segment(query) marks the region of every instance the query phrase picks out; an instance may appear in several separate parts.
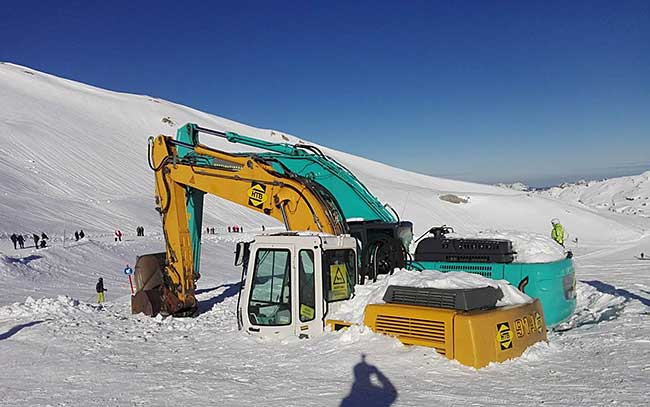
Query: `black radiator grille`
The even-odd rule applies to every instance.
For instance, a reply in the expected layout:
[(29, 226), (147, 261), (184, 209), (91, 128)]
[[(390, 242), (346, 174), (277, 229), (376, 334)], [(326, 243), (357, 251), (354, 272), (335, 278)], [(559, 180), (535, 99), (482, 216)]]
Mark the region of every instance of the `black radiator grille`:
[(399, 337), (406, 339), (414, 339), (429, 342), (440, 354), (446, 354), (447, 346), (445, 339), (445, 334), (446, 328), (444, 322), (419, 319), (388, 315), (377, 315), (375, 326), (375, 331), (377, 332)]
[(402, 304), (441, 308), (465, 311), (480, 309), (489, 309), (495, 307), (497, 301), (503, 297), (502, 289), (489, 286), (469, 289), (449, 289), (423, 288), (403, 286), (389, 286), (383, 298), (386, 303)]

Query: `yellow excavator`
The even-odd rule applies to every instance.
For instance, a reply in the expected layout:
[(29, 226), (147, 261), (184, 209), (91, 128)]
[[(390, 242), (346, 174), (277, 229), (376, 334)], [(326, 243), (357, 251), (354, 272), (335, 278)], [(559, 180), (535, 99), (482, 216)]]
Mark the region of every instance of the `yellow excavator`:
[[(349, 326), (350, 322), (331, 319), (338, 309), (354, 296), (360, 265), (358, 250), (361, 243), (349, 234), (349, 227), (334, 196), (312, 179), (300, 176), (287, 169), (280, 173), (266, 157), (252, 153), (234, 154), (208, 147), (191, 138), (187, 143), (161, 134), (149, 140), (149, 163), (155, 174), (157, 210), (161, 213), (166, 252), (140, 256), (135, 267), (136, 294), (132, 298), (132, 313), (190, 316), (198, 310), (195, 291), (199, 273), (200, 242), (203, 194), (209, 193), (273, 217), (284, 223), (287, 232), (256, 236), (252, 242), (238, 242), (235, 255), (235, 266), (243, 266), (237, 310), (238, 325), (243, 332), (255, 336), (280, 338), (293, 335), (305, 338)], [(477, 367), (519, 356), (531, 344), (546, 339), (546, 328), (539, 300), (517, 306), (495, 307), (502, 294), (497, 288), (485, 287), (469, 290), (441, 290), (391, 285), (384, 296), (385, 303), (367, 305), (363, 323), (375, 331), (394, 336), (404, 343), (434, 347), (439, 353), (467, 365)], [(193, 130), (222, 136), (221, 132), (197, 127)]]

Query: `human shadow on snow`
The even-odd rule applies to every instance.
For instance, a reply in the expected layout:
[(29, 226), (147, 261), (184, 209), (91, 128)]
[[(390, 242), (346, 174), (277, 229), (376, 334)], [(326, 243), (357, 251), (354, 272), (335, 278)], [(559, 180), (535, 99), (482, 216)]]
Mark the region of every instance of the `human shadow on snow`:
[[(398, 394), (396, 389), (390, 381), (376, 366), (368, 364), (365, 359), (365, 354), (361, 354), (362, 361), (355, 365), (353, 369), (355, 380), (348, 396), (341, 401), (340, 407), (355, 407), (360, 406), (387, 407), (392, 405), (397, 398)], [(380, 385), (375, 384), (371, 379), (374, 376)]]
[(37, 260), (42, 258), (42, 256), (36, 255), (31, 255), (23, 258), (15, 257), (4, 256), (3, 260), (6, 264), (10, 264), (19, 263), (25, 265), (26, 265), (32, 261)]
[(640, 301), (643, 305), (650, 306), (650, 299), (643, 297), (624, 289), (619, 289), (614, 286), (604, 282), (597, 280), (591, 280), (587, 281), (583, 280), (581, 282), (585, 283), (593, 287), (599, 291), (603, 293), (626, 298), (628, 300), (632, 299)]
[(33, 321), (26, 323), (17, 325), (8, 330), (7, 332), (0, 334), (0, 340), (4, 340), (9, 338), (17, 333), (24, 328), (30, 327), (41, 323), (46, 322), (43, 320), (39, 320), (37, 321)]
[(199, 301), (197, 314), (201, 314), (210, 310), (214, 305), (222, 302), (226, 299), (234, 296), (238, 294), (240, 290), (241, 283), (237, 282), (237, 283), (224, 284), (214, 287), (206, 289), (200, 289), (195, 291), (196, 295), (217, 290), (222, 288), (226, 288), (223, 292), (215, 297), (210, 298), (206, 300)]

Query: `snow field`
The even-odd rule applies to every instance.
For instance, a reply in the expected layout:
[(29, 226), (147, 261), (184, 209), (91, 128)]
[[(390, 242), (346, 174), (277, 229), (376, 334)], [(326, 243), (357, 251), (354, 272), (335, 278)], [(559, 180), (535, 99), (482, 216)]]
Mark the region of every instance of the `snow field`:
[[(254, 339), (236, 330), (236, 291), (230, 288), (239, 281), (239, 271), (231, 263), (236, 237), (215, 235), (205, 242), (203, 261), (205, 271), (198, 288), (201, 313), (197, 318), (150, 318), (130, 315), (128, 286), (117, 276), (107, 276), (108, 302), (102, 306), (64, 296), (29, 299), (0, 307), (0, 333), (24, 326), (0, 342), (0, 359), (9, 367), (0, 373), (2, 405), (61, 405), (65, 404), (112, 405), (173, 405), (184, 400), (203, 405), (217, 402), (232, 406), (275, 403), (287, 405), (337, 405), (349, 394), (354, 378), (352, 368), (360, 363), (362, 354), (388, 378), (399, 393), (395, 405), (453, 404), (462, 403), (485, 405), (536, 403), (563, 405), (637, 404), (645, 399), (647, 376), (650, 372), (649, 308), (637, 299), (600, 291), (593, 282), (615, 272), (620, 259), (605, 263), (596, 256), (585, 257), (578, 270), (580, 281), (577, 286), (578, 312), (569, 322), (549, 334), (549, 343), (533, 345), (520, 359), (492, 365), (478, 371), (448, 360), (428, 348), (406, 347), (394, 339), (373, 333), (363, 326), (307, 340), (292, 338), (280, 341)], [(127, 241), (122, 245), (106, 242), (100, 245), (101, 259), (112, 259), (111, 252), (145, 252), (163, 243), (154, 237)], [(650, 298), (650, 282), (647, 278), (642, 288), (622, 281), (624, 288), (640, 298)], [(59, 279), (70, 279), (74, 272), (61, 267)], [(45, 252), (39, 261), (58, 261)], [(94, 278), (88, 280), (87, 292), (93, 293)], [(396, 279), (410, 278), (409, 273), (390, 276)], [(74, 252), (84, 250), (82, 245), (67, 250)], [(443, 282), (450, 273), (432, 281)], [(591, 249), (583, 248), (579, 255), (588, 254)], [(591, 271), (581, 275), (583, 268)]]
[[(160, 133), (173, 135), (179, 125), (189, 122), (278, 142), (297, 142), (299, 138), (273, 130), (255, 128), (152, 97), (111, 92), (9, 64), (0, 64), (0, 177), (0, 224), (0, 374), (0, 405), (102, 405), (228, 405), (338, 406), (350, 393), (356, 380), (352, 369), (361, 364), (362, 355), (388, 379), (397, 391), (396, 406), (445, 405), (646, 405), (650, 373), (650, 264), (633, 259), (642, 251), (650, 253), (650, 219), (620, 208), (629, 205), (642, 214), (647, 182), (611, 179), (595, 192), (563, 193), (530, 193), (421, 175), (329, 149), (322, 149), (350, 168), (373, 193), (396, 209), (402, 219), (414, 221), (416, 237), (434, 225), (450, 225), (462, 236), (508, 237), (514, 240), (519, 262), (560, 257), (550, 238), (550, 218), (559, 218), (572, 238), (579, 237), (579, 244), (569, 243), (577, 265), (578, 310), (570, 320), (549, 334), (549, 343), (535, 344), (521, 358), (475, 370), (441, 357), (430, 348), (409, 347), (360, 327), (308, 340), (258, 341), (238, 332), (235, 320), (239, 271), (232, 264), (235, 241), (250, 239), (256, 230), (281, 226), (268, 217), (214, 197), (207, 198), (203, 225), (216, 227), (218, 234), (204, 236), (198, 296), (202, 313), (196, 319), (155, 319), (130, 315), (128, 281), (121, 270), (139, 254), (163, 251), (159, 217), (153, 208), (153, 177), (146, 161), (146, 137)], [(8, 234), (44, 232), (51, 236), (50, 248), (13, 250)], [(96, 278), (103, 276), (107, 290), (107, 304), (94, 305)], [(242, 147), (206, 137), (206, 145), (237, 152)], [(468, 198), (467, 202), (456, 204), (439, 199), (445, 193)], [(72, 242), (69, 235), (81, 227), (88, 234), (84, 241)], [(226, 234), (227, 225), (241, 224), (248, 233)], [(125, 231), (124, 242), (113, 242), (114, 229)], [(137, 225), (145, 225), (146, 238), (134, 237)], [(617, 210), (610, 210), (601, 203), (614, 202)], [(374, 297), (360, 289), (358, 299)]]

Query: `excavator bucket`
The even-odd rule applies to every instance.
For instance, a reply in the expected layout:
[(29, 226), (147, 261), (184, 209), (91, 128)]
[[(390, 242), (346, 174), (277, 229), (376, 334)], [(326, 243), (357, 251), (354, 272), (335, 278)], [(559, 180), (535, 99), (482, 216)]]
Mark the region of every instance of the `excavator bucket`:
[(132, 312), (134, 314), (143, 313), (149, 316), (155, 316), (163, 311), (163, 271), (165, 260), (165, 252), (139, 256), (136, 262), (134, 275), (135, 285), (135, 295), (131, 298)]

